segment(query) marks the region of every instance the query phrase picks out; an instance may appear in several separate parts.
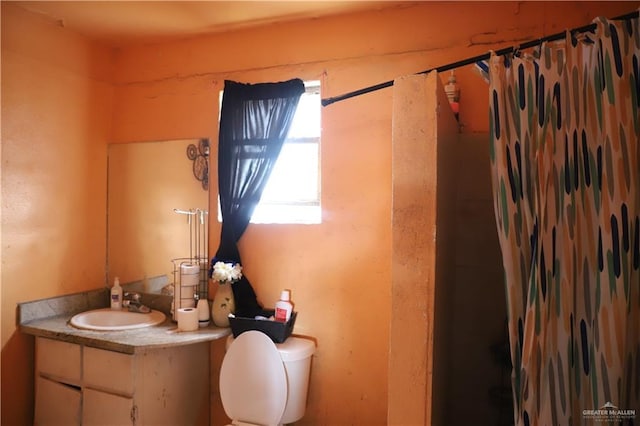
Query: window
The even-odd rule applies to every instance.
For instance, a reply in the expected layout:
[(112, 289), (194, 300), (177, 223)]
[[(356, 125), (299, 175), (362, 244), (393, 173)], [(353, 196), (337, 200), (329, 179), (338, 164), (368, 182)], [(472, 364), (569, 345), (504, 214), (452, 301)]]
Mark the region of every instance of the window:
[[(321, 223), (320, 188), (320, 143), (321, 109), (320, 81), (310, 81), (305, 83), (305, 93), (301, 96), (289, 133), (260, 200), (251, 219), (251, 223), (316, 224)], [(220, 209), (217, 216), (221, 220)]]

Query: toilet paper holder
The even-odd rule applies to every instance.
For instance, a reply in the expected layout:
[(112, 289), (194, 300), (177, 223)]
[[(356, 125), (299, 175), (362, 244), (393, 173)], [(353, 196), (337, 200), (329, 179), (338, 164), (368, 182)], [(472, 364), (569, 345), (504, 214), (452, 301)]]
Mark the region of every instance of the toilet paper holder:
[(208, 287), (207, 284), (208, 259), (205, 257), (200, 259), (192, 258), (182, 258), (172, 259), (173, 265), (174, 290), (172, 308), (173, 319), (177, 322), (177, 313), (179, 309), (186, 308), (196, 308), (197, 299), (207, 298)]
[(173, 267), (173, 279), (174, 283), (173, 300), (171, 310), (173, 320), (177, 322), (177, 313), (179, 309), (196, 307), (196, 299), (208, 299), (208, 264), (207, 247), (208, 211), (197, 208), (191, 208), (187, 210), (174, 208), (175, 213), (186, 216), (188, 227), (190, 244), (188, 257), (184, 257), (172, 259)]

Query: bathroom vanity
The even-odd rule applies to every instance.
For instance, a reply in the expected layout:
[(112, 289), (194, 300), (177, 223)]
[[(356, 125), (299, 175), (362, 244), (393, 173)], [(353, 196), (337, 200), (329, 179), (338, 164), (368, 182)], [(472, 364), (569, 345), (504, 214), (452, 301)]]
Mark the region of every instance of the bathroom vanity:
[(143, 349), (131, 355), (37, 336), (36, 343), (35, 379), (36, 384), (35, 424), (98, 425), (147, 425), (208, 424), (208, 403), (204, 404), (208, 398), (209, 388), (209, 344), (204, 343), (157, 349)]
[[(125, 331), (95, 331), (78, 329), (69, 324), (70, 318), (76, 313), (99, 307), (91, 303), (92, 295), (84, 294), (67, 297), (80, 297), (72, 302), (58, 298), (21, 304), (19, 311), (21, 332), (35, 336), (35, 425), (59, 424), (70, 425), (208, 425), (210, 414), (210, 341), (230, 335), (229, 329), (210, 326), (191, 332), (178, 332), (175, 323), (169, 319), (157, 326)], [(98, 293), (96, 300), (108, 300)]]

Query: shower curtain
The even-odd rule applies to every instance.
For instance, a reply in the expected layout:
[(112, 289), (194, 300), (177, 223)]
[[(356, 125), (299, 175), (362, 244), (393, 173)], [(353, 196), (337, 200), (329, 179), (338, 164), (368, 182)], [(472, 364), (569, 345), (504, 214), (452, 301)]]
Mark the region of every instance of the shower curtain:
[(533, 54), (493, 55), (490, 60), (490, 119), (492, 176), (495, 214), (504, 267), (512, 364), (512, 385), (515, 425), (577, 425), (611, 421), (624, 425), (640, 424), (640, 149), (638, 145), (640, 130), (640, 38), (638, 20), (613, 21), (597, 18), (595, 33), (567, 34), (566, 41), (542, 44)]

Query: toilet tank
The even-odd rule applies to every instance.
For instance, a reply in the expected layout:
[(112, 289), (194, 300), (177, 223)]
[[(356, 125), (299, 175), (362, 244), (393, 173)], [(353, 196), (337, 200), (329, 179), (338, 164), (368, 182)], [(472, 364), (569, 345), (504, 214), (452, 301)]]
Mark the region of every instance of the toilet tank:
[(315, 351), (315, 342), (307, 338), (295, 337), (289, 337), (286, 341), (280, 344), (276, 344), (284, 363), (285, 369), (287, 374), (288, 394), (287, 402), (281, 423), (288, 424), (297, 421), (303, 417), (306, 409), (308, 388), (312, 355)]
[[(316, 350), (315, 342), (309, 338), (294, 336), (288, 338), (282, 343), (274, 343), (283, 361), (287, 377), (288, 395), (284, 413), (280, 423), (286, 424), (295, 422), (302, 418), (305, 414), (312, 356)], [(226, 342), (226, 349), (234, 340), (233, 336), (229, 336)]]

